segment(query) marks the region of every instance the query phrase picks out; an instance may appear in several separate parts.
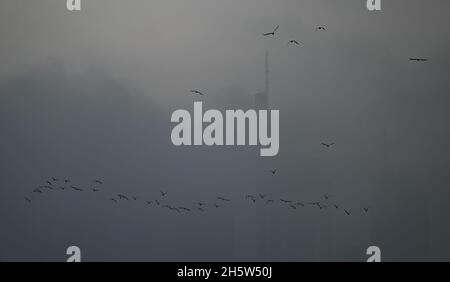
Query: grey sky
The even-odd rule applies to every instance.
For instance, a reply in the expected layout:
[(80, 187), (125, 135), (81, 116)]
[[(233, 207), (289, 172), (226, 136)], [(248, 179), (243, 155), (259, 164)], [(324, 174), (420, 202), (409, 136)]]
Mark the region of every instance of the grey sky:
[[(64, 1), (3, 0), (0, 5), (0, 136), (2, 141), (0, 167), (0, 216), (10, 227), (0, 234), (0, 260), (63, 260), (67, 244), (80, 244), (91, 260), (364, 260), (365, 248), (372, 244), (380, 245), (387, 260), (448, 260), (450, 251), (448, 239), (449, 186), (449, 99), (450, 2), (446, 0), (411, 0), (383, 1), (383, 11), (375, 13), (367, 11), (363, 0), (276, 0), (191, 0), (131, 1), (109, 0), (83, 1), (82, 13), (68, 13)], [(277, 158), (261, 159), (254, 148), (174, 148), (170, 142), (170, 113), (179, 108), (193, 109), (189, 89), (198, 89), (207, 93), (204, 102), (208, 108), (253, 107), (253, 94), (264, 88), (264, 52), (270, 51), (270, 105), (281, 112), (280, 154)], [(237, 200), (231, 209), (185, 218), (133, 205), (117, 208), (102, 198), (68, 194), (50, 196), (30, 206), (23, 202), (23, 195), (52, 175), (72, 177), (85, 186), (94, 178), (104, 178), (111, 193), (124, 192), (154, 199), (162, 188), (168, 190), (176, 203), (210, 201), (220, 194)], [(240, 200), (244, 194), (260, 192), (279, 198), (314, 199), (330, 193), (338, 202), (356, 211), (370, 205), (372, 213), (346, 218), (341, 213), (308, 211), (295, 213), (281, 208), (250, 207)], [(272, 30), (277, 24), (281, 27), (275, 39), (262, 38), (262, 34)], [(331, 150), (324, 150), (319, 143), (333, 140), (337, 145)], [(427, 57), (429, 62), (420, 64), (408, 61), (408, 57)], [(285, 46), (291, 38), (304, 44), (299, 48)], [(271, 177), (269, 169), (279, 168), (279, 176)], [(319, 25), (328, 27), (326, 32), (316, 32)]]

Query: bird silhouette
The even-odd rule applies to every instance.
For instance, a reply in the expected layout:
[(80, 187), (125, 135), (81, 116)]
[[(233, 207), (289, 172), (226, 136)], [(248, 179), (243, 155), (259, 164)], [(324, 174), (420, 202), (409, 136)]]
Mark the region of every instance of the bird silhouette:
[(155, 200), (155, 203), (159, 206), (160, 206), (162, 202), (157, 200)]
[(346, 209), (344, 209), (344, 211), (349, 217), (351, 214), (351, 212)]
[(277, 172), (277, 170), (275, 169), (273, 170), (271, 170), (272, 175), (275, 175)]
[(34, 189), (33, 192), (34, 193), (43, 193), (42, 190), (37, 188), (38, 189)]
[(190, 90), (191, 93), (196, 94), (201, 96), (205, 96), (204, 95), (201, 91), (195, 90)]
[(214, 204), (214, 205), (216, 209), (220, 208), (220, 205), (216, 204)]
[(99, 180), (95, 180), (94, 182), (98, 184), (103, 185), (103, 182)]
[(315, 29), (318, 31), (326, 31), (326, 28), (323, 26), (319, 26)]
[(126, 196), (122, 194), (120, 194), (116, 195), (120, 198), (119, 199), (123, 200), (122, 199), (129, 201), (129, 198)]
[(109, 199), (117, 204), (119, 202), (114, 198)]
[(324, 195), (324, 197), (323, 195), (324, 199), (329, 200), (330, 196), (328, 195)]
[(197, 205), (201, 207), (207, 205), (204, 203), (201, 202), (197, 203)]
[(167, 192), (165, 192), (161, 190), (160, 189), (161, 196), (164, 197), (167, 195)]
[(275, 36), (275, 35), (278, 30), (280, 26), (278, 26), (280, 25), (276, 26), (276, 28), (271, 32), (263, 34), (263, 36)]
[(288, 200), (280, 199), (280, 201), (286, 204), (289, 204), (293, 202), (289, 200)]
[(295, 45), (300, 46), (300, 43), (296, 40), (290, 40), (288, 43), (288, 45)]
[(26, 197), (23, 198), (29, 203), (31, 203), (32, 202), (30, 198)]
[(79, 192), (83, 192), (85, 190), (74, 186), (71, 186), (72, 189)]
[(330, 148), (336, 144), (334, 143), (320, 143), (325, 147)]
[(368, 213), (369, 212), (369, 208), (364, 208), (365, 213)]
[(334, 204), (332, 205), (336, 208), (334, 209), (339, 209), (340, 206), (336, 204)]
[(191, 209), (183, 207), (179, 207), (180, 210), (183, 210), (187, 212), (191, 212)]
[(67, 179), (66, 180), (65, 178), (64, 183), (70, 183), (71, 181)]
[(429, 59), (421, 58), (409, 58), (410, 61), (421, 62), (427, 62), (428, 60)]
[(225, 198), (221, 197), (217, 197), (217, 199), (225, 202), (229, 202), (232, 200)]
[(146, 201), (147, 205), (151, 205), (152, 202), (150, 201)]
[(204, 209), (200, 207), (197, 209), (202, 212), (204, 212)]

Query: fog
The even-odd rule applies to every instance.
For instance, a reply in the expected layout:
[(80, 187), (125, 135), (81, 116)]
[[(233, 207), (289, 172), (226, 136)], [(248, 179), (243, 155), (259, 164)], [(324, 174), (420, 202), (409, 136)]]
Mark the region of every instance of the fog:
[[(449, 260), (449, 200), (450, 130), (448, 126), (450, 46), (449, 2), (444, 0), (422, 1), (383, 1), (382, 12), (368, 12), (363, 1), (304, 0), (247, 0), (83, 1), (81, 13), (66, 12), (64, 1), (48, 0), (37, 1), (4, 0), (0, 5), (0, 215), (4, 227), (0, 233), (0, 261), (65, 261), (65, 249), (73, 244), (80, 247), (86, 261), (364, 261), (368, 246), (376, 245), (382, 249), (384, 261)], [(269, 54), (270, 76), (270, 108), (280, 110), (280, 154), (274, 158), (261, 158), (257, 147), (174, 147), (170, 141), (172, 112), (178, 109), (193, 110), (194, 100), (202, 100), (205, 109), (251, 109), (254, 105), (254, 94), (264, 90), (264, 60), (266, 50)], [(30, 192), (52, 177), (71, 179), (74, 185), (86, 188), (86, 192), (48, 191), (41, 195)], [(207, 204), (205, 211), (180, 214), (145, 202), (161, 198), (160, 189), (167, 192), (166, 204), (196, 208), (199, 201)], [(279, 199), (307, 202), (320, 201), (329, 203), (324, 211), (309, 206), (293, 210)], [(276, 202), (272, 206), (260, 198), (255, 204), (244, 197), (249, 194), (265, 194)], [(120, 193), (138, 197), (139, 201), (122, 201), (116, 204), (109, 199)], [(105, 182), (100, 193), (89, 191), (95, 178)], [(233, 200), (217, 209), (213, 206), (219, 196)], [(280, 29), (274, 39), (262, 37), (278, 25)], [(424, 57), (430, 60), (425, 63), (409, 62), (409, 57)], [(202, 90), (206, 96), (197, 97), (188, 92), (192, 89)], [(287, 46), (290, 39), (301, 41), (301, 47)], [(321, 142), (336, 142), (332, 148), (322, 147)], [(316, 26), (327, 26), (326, 32), (317, 31)], [(350, 217), (343, 212), (344, 207), (352, 212)], [(23, 197), (32, 197), (31, 205)]]

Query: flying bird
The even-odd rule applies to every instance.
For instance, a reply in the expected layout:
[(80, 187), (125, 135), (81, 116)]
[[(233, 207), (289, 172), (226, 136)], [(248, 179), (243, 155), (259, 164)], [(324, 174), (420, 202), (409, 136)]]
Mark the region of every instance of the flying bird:
[(85, 190), (74, 186), (71, 186), (72, 189), (76, 191), (81, 192)]
[(352, 214), (346, 209), (344, 209), (344, 212), (349, 216)]
[(336, 208), (334, 209), (339, 209), (340, 206), (336, 204), (332, 205)]
[(29, 203), (33, 202), (30, 200), (32, 199), (27, 198), (29, 197), (24, 197), (25, 200)]
[(99, 180), (95, 180), (94, 182), (101, 185), (103, 184), (103, 182)]
[(167, 195), (167, 192), (165, 192), (161, 190), (160, 189), (161, 196), (164, 197)]
[(324, 199), (328, 200), (330, 197), (329, 195), (324, 195), (324, 197), (323, 195)]
[(119, 202), (114, 198), (109, 199), (117, 204)]
[(53, 184), (49, 181), (47, 181), (45, 182), (49, 185), (51, 185)]
[(326, 31), (326, 28), (324, 26), (320, 26), (315, 29), (318, 31)]
[(275, 175), (277, 172), (276, 168), (275, 170), (271, 170), (272, 175)]
[(288, 200), (280, 199), (280, 201), (286, 204), (289, 204), (293, 202), (289, 200)]
[(34, 189), (33, 192), (34, 193), (43, 193), (42, 190), (38, 189)]
[(365, 213), (368, 213), (369, 212), (369, 208), (364, 208)]
[(275, 34), (278, 30), (280, 26), (278, 26), (280, 25), (276, 26), (276, 28), (271, 32), (263, 34), (263, 36), (275, 36)]
[(147, 205), (151, 205), (152, 202), (150, 201), (146, 201)]
[(122, 194), (120, 194), (116, 195), (120, 198), (118, 199), (123, 199), (129, 201), (129, 198), (126, 196)]
[(232, 200), (228, 199), (221, 197), (217, 197), (217, 199), (225, 202), (229, 202)]
[(325, 147), (330, 148), (336, 144), (334, 143), (320, 143)]
[(296, 210), (297, 208), (298, 207), (292, 204), (288, 205), (293, 209)]
[(288, 43), (288, 45), (295, 45), (300, 46), (301, 44), (296, 40), (290, 40)]
[(191, 93), (196, 94), (201, 96), (205, 96), (204, 95), (201, 91), (195, 90), (190, 90)]
[(67, 179), (66, 180), (65, 178), (64, 183), (70, 183), (71, 181)]
[(409, 58), (410, 61), (420, 62), (424, 62), (428, 61), (428, 59), (422, 58)]

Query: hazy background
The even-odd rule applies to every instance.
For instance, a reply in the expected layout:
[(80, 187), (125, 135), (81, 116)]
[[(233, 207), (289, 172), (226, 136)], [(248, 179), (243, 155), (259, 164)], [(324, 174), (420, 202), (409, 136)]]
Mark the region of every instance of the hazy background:
[[(71, 245), (80, 246), (85, 261), (361, 261), (366, 259), (365, 250), (372, 245), (380, 246), (384, 261), (450, 260), (448, 215), (450, 211), (450, 157), (449, 96), (450, 4), (448, 0), (383, 0), (381, 12), (368, 12), (364, 0), (158, 0), (110, 0), (82, 1), (82, 12), (67, 12), (65, 0), (2, 0), (0, 4), (0, 230), (0, 261), (65, 261), (65, 249)], [(264, 52), (270, 51), (270, 106), (281, 111), (280, 155), (273, 158), (260, 158), (258, 148), (174, 147), (170, 140), (170, 113), (181, 108), (192, 110), (194, 98), (188, 90), (197, 89), (205, 92), (204, 107), (226, 109), (253, 108), (254, 94), (264, 89)], [(41, 196), (33, 195), (32, 205), (23, 199), (52, 176), (71, 179), (77, 186), (89, 188), (97, 177), (105, 182), (102, 193), (54, 191)], [(160, 188), (168, 192), (166, 202), (174, 205), (194, 207), (196, 202), (214, 203), (218, 195), (234, 200), (225, 207), (184, 215), (145, 205), (142, 201), (158, 199)], [(342, 210), (305, 208), (294, 211), (278, 203), (279, 197), (308, 202), (322, 199), (324, 194), (332, 195), (331, 201), (352, 210), (352, 216), (346, 216)], [(265, 193), (278, 202), (274, 205), (250, 204), (243, 198), (249, 194)], [(116, 204), (107, 199), (118, 193), (138, 196), (141, 201)], [(281, 27), (275, 39), (261, 37), (277, 25)], [(408, 57), (424, 57), (431, 60), (426, 63), (411, 63)], [(286, 46), (291, 38), (305, 44), (300, 48)], [(321, 147), (320, 142), (337, 142), (333, 149)], [(326, 26), (327, 32), (316, 32), (316, 26)], [(279, 169), (276, 176), (271, 175), (270, 169)], [(363, 207), (370, 207), (370, 213), (364, 214)]]

